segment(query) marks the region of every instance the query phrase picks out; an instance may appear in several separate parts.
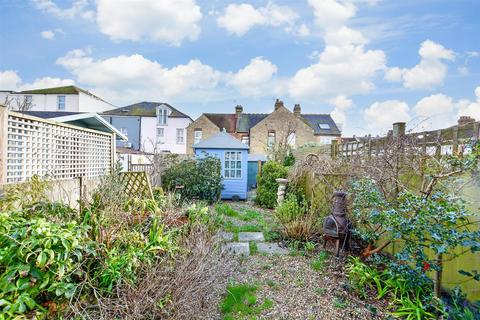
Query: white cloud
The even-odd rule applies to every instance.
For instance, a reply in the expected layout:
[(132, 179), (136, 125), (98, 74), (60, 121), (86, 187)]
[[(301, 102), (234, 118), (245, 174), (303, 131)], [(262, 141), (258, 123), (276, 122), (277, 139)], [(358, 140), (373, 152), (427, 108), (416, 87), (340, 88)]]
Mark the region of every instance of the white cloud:
[(298, 36), (302, 37), (306, 37), (310, 35), (310, 31), (309, 27), (305, 24), (301, 24), (297, 31)]
[(201, 30), (199, 24), (202, 18), (202, 14), (195, 0), (124, 0), (120, 1), (114, 0), (97, 0), (97, 22), (101, 32), (107, 35), (114, 40), (128, 40), (137, 41), (147, 39), (153, 41), (163, 42), (173, 45), (178, 46), (185, 40), (197, 40)]
[(404, 102), (396, 100), (389, 100), (381, 102), (376, 102), (364, 110), (364, 120), (368, 128), (377, 132), (374, 133), (384, 133), (391, 129), (393, 123), (398, 122), (406, 122), (410, 121), (411, 117), (409, 113), (409, 106)]
[(74, 81), (70, 79), (63, 79), (54, 77), (50, 77), (36, 78), (33, 82), (29, 83), (23, 83), (21, 78), (16, 71), (10, 70), (0, 71), (0, 90), (9, 90), (18, 91), (32, 89), (45, 88), (61, 86), (73, 85)]
[(18, 76), (17, 72), (12, 70), (6, 70), (4, 71), (0, 71), (0, 90), (16, 90), (18, 86), (21, 82), (21, 80), (20, 76)]
[(290, 84), (289, 90), (291, 95), (296, 98), (307, 99), (319, 99), (339, 95), (349, 95), (368, 92), (375, 87), (373, 79), (379, 71), (385, 69), (385, 54), (380, 50), (365, 50), (366, 39), (364, 39), (360, 32), (354, 30), (343, 26), (342, 28), (328, 32), (325, 36), (326, 45), (324, 51), (318, 55), (318, 62), (307, 67), (297, 71)]
[(346, 23), (348, 19), (352, 18), (356, 13), (356, 7), (351, 1), (323, 0), (308, 0), (309, 5), (313, 8), (313, 12), (315, 16), (315, 21), (316, 25), (323, 29), (334, 29), (338, 28), (342, 26)]
[(418, 124), (415, 129), (418, 130), (434, 130), (447, 127), (455, 124), (455, 120), (453, 116), (454, 106), (453, 99), (443, 94), (435, 94), (423, 98), (412, 108), (417, 118)]
[(56, 16), (63, 19), (71, 19), (75, 18), (80, 17), (84, 19), (90, 20), (94, 18), (94, 13), (92, 10), (88, 10), (89, 0), (75, 0), (70, 8), (63, 9), (58, 6), (54, 1), (50, 0), (32, 0), (35, 6), (39, 9), (43, 11)]
[(448, 67), (444, 62), (446, 60), (450, 61), (455, 59), (454, 52), (437, 43), (430, 40), (426, 40), (420, 45), (419, 54), (421, 59), (419, 64), (410, 69), (403, 69), (396, 67), (386, 69), (385, 78), (390, 81), (403, 82), (403, 86), (410, 89), (420, 89), (431, 88), (442, 84), (447, 73)]
[(472, 101), (465, 99), (460, 100), (456, 105), (456, 106), (458, 110), (457, 118), (461, 116), (469, 116), (473, 118), (477, 121), (480, 121), (480, 86), (478, 86), (475, 90), (475, 96), (476, 100)]
[[(295, 23), (299, 15), (288, 6), (282, 6), (269, 2), (266, 6), (257, 8), (247, 3), (237, 4), (231, 4), (226, 7), (222, 15), (217, 18), (217, 24), (221, 27), (227, 30), (230, 34), (234, 34), (237, 36), (241, 36), (248, 32), (252, 28), (256, 26), (272, 26), (276, 27), (281, 26), (287, 26), (291, 28)], [(299, 34), (304, 35), (309, 32), (307, 25), (301, 25), (298, 31)]]
[(118, 101), (122, 103), (126, 101), (153, 99), (168, 99), (177, 98), (186, 100), (190, 99), (195, 100), (200, 96), (204, 98), (211, 93), (221, 79), (221, 73), (209, 66), (202, 63), (198, 60), (191, 60), (186, 64), (178, 65), (168, 69), (157, 62), (145, 58), (140, 54), (128, 55), (122, 55), (101, 60), (94, 60), (87, 51), (77, 49), (70, 52), (65, 56), (57, 59), (57, 63), (71, 72), (76, 78), (78, 82), (94, 87), (96, 91), (104, 94), (114, 101)]
[(337, 124), (338, 125), (342, 128), (342, 131), (346, 124), (346, 113), (348, 109), (352, 107), (353, 103), (352, 100), (343, 95), (339, 95), (329, 100), (329, 103), (335, 107), (331, 113), (332, 117)]
[(53, 31), (49, 30), (45, 30), (40, 33), (43, 38), (50, 40), (54, 40), (55, 38), (55, 33)]
[(276, 73), (278, 69), (277, 66), (261, 57), (253, 58), (248, 65), (241, 69), (236, 73), (232, 75), (229, 84), (237, 89), (243, 96), (260, 96), (266, 92), (270, 93), (273, 89), (271, 86), (275, 85), (272, 78)]

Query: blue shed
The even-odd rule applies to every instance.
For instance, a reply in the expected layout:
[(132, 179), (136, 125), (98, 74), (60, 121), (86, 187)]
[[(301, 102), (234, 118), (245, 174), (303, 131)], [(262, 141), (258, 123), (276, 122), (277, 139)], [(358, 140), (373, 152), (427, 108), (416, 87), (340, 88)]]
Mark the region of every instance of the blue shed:
[(219, 132), (219, 133), (205, 140), (193, 145), (196, 157), (199, 158), (210, 156), (220, 158), (224, 187), (221, 194), (221, 199), (231, 199), (237, 196), (239, 199), (247, 199), (248, 159), (248, 153), (249, 147), (226, 132)]

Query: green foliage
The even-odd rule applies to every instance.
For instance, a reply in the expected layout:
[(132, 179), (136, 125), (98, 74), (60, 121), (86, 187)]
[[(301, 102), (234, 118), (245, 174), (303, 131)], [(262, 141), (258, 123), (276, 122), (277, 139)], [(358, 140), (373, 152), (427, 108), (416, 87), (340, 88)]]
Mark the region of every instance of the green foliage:
[(355, 234), (367, 243), (374, 244), (379, 240), (392, 242), (401, 241), (402, 245), (395, 255), (398, 260), (411, 262), (417, 271), (425, 271), (429, 269), (440, 270), (441, 266), (435, 257), (430, 259), (428, 250), (432, 250), (436, 257), (441, 255), (445, 258), (452, 259), (458, 255), (457, 248), (467, 248), (473, 252), (480, 251), (480, 231), (472, 231), (465, 227), (470, 224), (469, 219), (473, 216), (466, 211), (462, 200), (440, 192), (435, 192), (429, 198), (408, 192), (404, 192), (399, 195), (394, 202), (390, 202), (385, 199), (371, 180), (360, 180), (353, 183), (352, 189), (355, 194), (353, 206), (353, 215), (355, 222)]
[(3, 198), (0, 198), (0, 210), (12, 210), (21, 209), (32, 206), (37, 203), (47, 201), (46, 193), (51, 188), (48, 182), (40, 179), (37, 175), (34, 175), (28, 182), (16, 184), (8, 185), (5, 187), (4, 194)]
[(229, 205), (225, 203), (220, 203), (215, 205), (215, 209), (217, 213), (230, 217), (237, 218), (239, 217), (239, 213), (236, 211)]
[(274, 208), (277, 203), (277, 198), (278, 184), (275, 179), (282, 178), (286, 178), (288, 173), (288, 168), (279, 163), (272, 161), (267, 161), (262, 167), (262, 173), (257, 179), (258, 188), (257, 189), (257, 194), (255, 200), (257, 204), (263, 207), (270, 208)]
[(447, 310), (449, 319), (454, 320), (480, 320), (480, 302), (477, 302), (476, 305), (471, 305), (466, 298), (466, 295), (461, 291), (459, 287), (457, 287), (452, 290), (449, 301), (447, 299), (448, 305)]
[(299, 201), (294, 194), (288, 194), (285, 200), (275, 209), (275, 216), (281, 224), (284, 236), (290, 239), (301, 240), (309, 240), (317, 231), (318, 223), (317, 218), (310, 208), (306, 200)]
[(183, 199), (199, 199), (208, 201), (212, 203), (216, 201), (220, 198), (220, 194), (223, 187), (222, 183), (221, 168), (220, 160), (212, 157), (201, 158), (203, 159), (191, 160), (187, 160), (177, 163), (166, 169), (162, 177), (163, 190), (178, 191)]
[(231, 285), (227, 286), (227, 293), (221, 303), (220, 308), (224, 316), (225, 320), (242, 319), (246, 318), (249, 319), (259, 314), (264, 310), (272, 307), (273, 303), (271, 300), (267, 299), (260, 304), (256, 296), (257, 287), (246, 284), (240, 284), (238, 285)]
[(346, 270), (347, 270), (349, 280), (352, 287), (359, 296), (366, 298), (372, 292), (376, 293), (376, 299), (381, 299), (390, 296), (391, 306), (394, 309), (391, 314), (396, 317), (408, 319), (435, 319), (439, 316), (444, 314), (443, 303), (431, 294), (433, 284), (426, 277), (415, 273), (412, 269), (408, 274), (408, 278), (405, 277), (408, 273), (404, 272), (399, 273), (393, 268), (388, 268), (380, 271), (363, 263), (358, 257), (350, 257)]
[(88, 227), (80, 226), (73, 222), (62, 224), (49, 222), (43, 218), (26, 218), (17, 212), (0, 212), (0, 269), (2, 273), (0, 277), (0, 314), (7, 318), (26, 313), (34, 309), (38, 316), (45, 312), (41, 304), (52, 299), (71, 298), (75, 293), (80, 282), (86, 279), (88, 268), (88, 258), (95, 256), (96, 245), (88, 237)]
[(312, 261), (311, 265), (313, 270), (318, 271), (323, 271), (324, 267), (325, 267), (325, 263), (328, 259), (329, 257), (329, 253), (326, 251), (320, 251), (317, 257)]

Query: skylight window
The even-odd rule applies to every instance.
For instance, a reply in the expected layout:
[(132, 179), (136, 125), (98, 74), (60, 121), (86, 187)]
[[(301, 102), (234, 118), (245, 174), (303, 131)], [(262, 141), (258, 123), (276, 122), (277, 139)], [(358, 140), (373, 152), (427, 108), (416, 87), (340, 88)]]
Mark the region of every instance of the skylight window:
[(320, 129), (327, 129), (325, 130), (331, 129), (330, 124), (326, 123), (320, 123), (318, 124)]

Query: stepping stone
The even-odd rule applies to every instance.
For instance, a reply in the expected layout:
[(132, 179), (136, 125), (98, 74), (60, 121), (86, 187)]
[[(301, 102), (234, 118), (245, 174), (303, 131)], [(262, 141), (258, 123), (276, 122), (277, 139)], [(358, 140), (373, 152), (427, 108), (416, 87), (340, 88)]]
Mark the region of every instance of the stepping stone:
[(286, 248), (281, 247), (276, 243), (271, 243), (259, 242), (261, 243), (257, 243), (257, 249), (259, 253), (282, 255), (288, 255), (290, 251)]
[(227, 250), (235, 254), (242, 255), (248, 255), (250, 254), (249, 243), (233, 242), (229, 243), (228, 243), (224, 246), (228, 249)]
[(227, 241), (232, 241), (233, 239), (233, 233), (229, 232), (220, 231), (219, 233), (218, 231), (218, 235), (222, 240)]
[(265, 241), (264, 237), (262, 232), (240, 232), (239, 235), (239, 241), (242, 242), (256, 241), (261, 242)]

